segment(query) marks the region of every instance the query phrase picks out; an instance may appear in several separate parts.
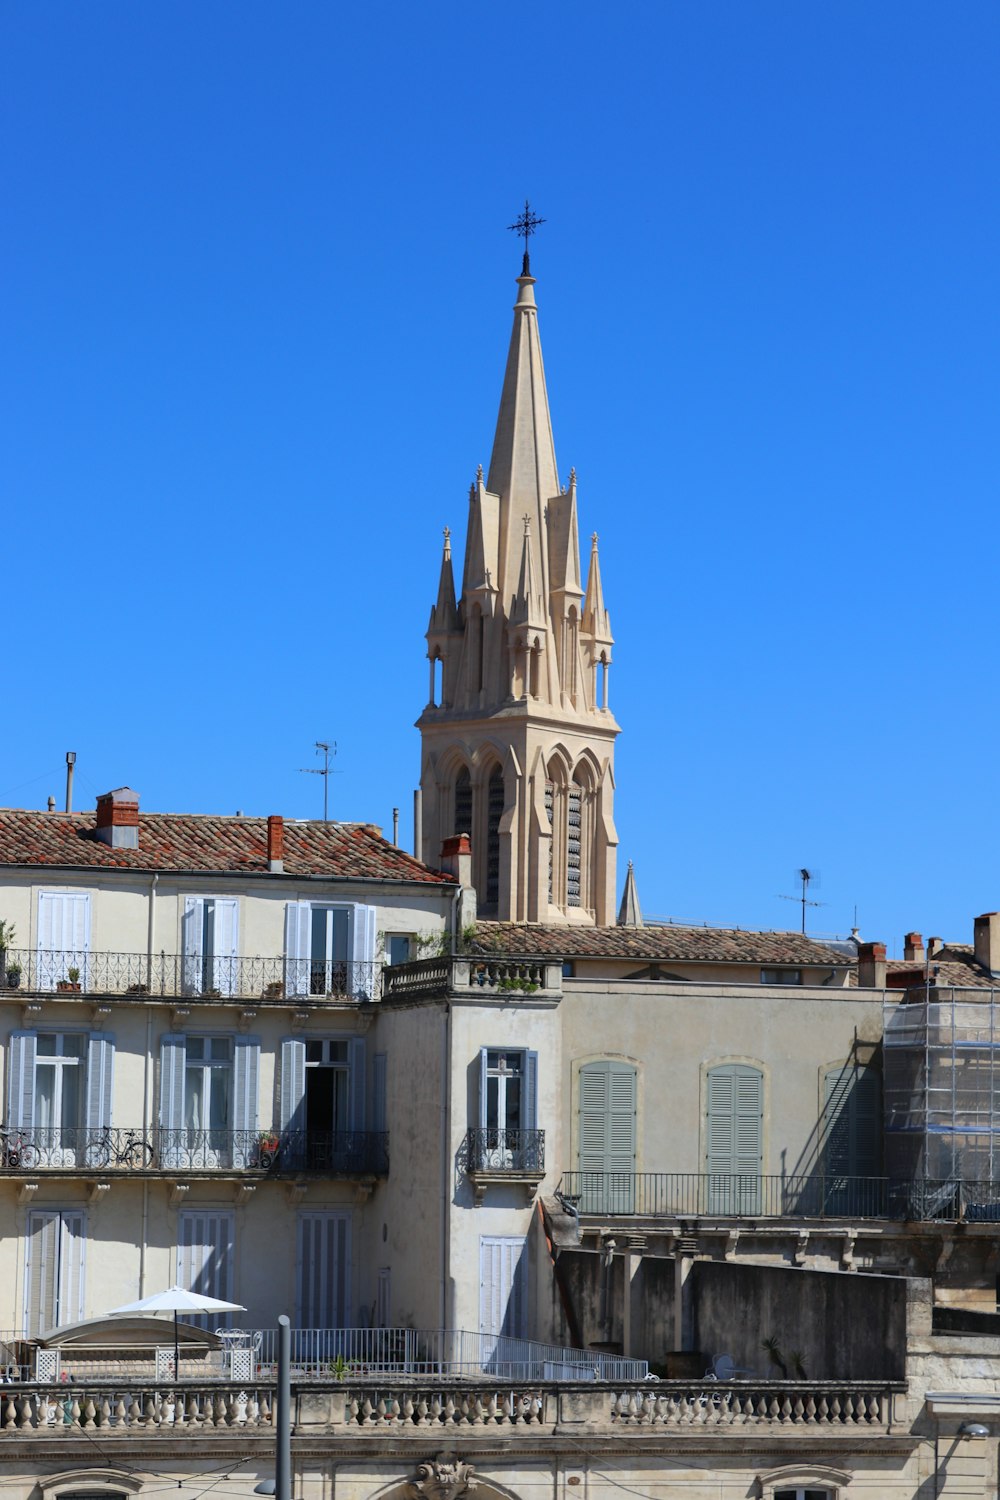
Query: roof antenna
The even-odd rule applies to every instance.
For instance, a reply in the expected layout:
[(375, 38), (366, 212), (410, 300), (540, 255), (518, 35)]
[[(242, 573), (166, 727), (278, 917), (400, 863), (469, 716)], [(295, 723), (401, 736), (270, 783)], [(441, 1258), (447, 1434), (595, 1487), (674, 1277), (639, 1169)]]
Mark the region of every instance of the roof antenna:
[(301, 773), (321, 775), (324, 779), (323, 785), (324, 789), (323, 802), (324, 806), (323, 817), (324, 822), (329, 821), (328, 814), (328, 800), (329, 778), (332, 773), (330, 767), (330, 759), (331, 753), (336, 756), (337, 748), (336, 742), (315, 742), (316, 754), (323, 752), (324, 764), (322, 768), (299, 768)]
[(806, 932), (806, 907), (823, 907), (826, 903), (808, 899), (807, 894), (810, 885), (818, 886), (820, 882), (820, 874), (816, 869), (810, 870), (803, 867), (795, 872), (794, 878), (801, 882), (801, 894), (797, 896), (780, 894), (778, 898), (794, 901), (800, 903), (802, 908), (801, 925), (801, 931), (804, 936)]

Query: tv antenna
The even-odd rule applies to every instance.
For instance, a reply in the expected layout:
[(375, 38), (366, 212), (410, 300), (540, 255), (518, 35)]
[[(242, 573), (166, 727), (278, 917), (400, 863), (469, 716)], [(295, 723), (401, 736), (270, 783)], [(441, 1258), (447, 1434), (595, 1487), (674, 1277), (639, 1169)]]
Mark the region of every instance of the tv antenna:
[(800, 904), (802, 909), (801, 924), (801, 931), (804, 936), (806, 932), (806, 911), (807, 907), (819, 908), (827, 903), (808, 899), (808, 890), (811, 885), (818, 886), (820, 878), (818, 870), (812, 870), (802, 867), (795, 872), (795, 879), (801, 882), (801, 894), (795, 896), (783, 894), (779, 894), (778, 899), (794, 901)]
[(331, 754), (335, 756), (337, 752), (337, 742), (314, 742), (317, 755), (322, 752), (324, 760), (323, 768), (298, 768), (302, 774), (316, 774), (324, 777), (323, 790), (323, 822), (329, 821), (328, 814), (328, 800), (329, 778), (333, 773), (330, 768), (330, 762)]

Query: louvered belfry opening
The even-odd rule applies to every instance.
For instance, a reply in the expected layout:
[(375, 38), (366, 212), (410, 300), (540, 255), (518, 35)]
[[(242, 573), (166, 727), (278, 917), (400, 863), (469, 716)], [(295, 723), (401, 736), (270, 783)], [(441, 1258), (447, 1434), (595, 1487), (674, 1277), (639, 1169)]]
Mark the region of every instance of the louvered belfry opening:
[(454, 796), (453, 835), (465, 833), (472, 836), (472, 791), (471, 778), (468, 770), (464, 768), (457, 775), (454, 786)]
[(495, 911), (499, 901), (500, 857), (500, 823), (503, 815), (505, 800), (503, 774), (499, 766), (492, 771), (488, 784), (486, 854), (486, 907)]
[(568, 789), (567, 800), (566, 875), (566, 903), (568, 907), (579, 907), (581, 903), (582, 873), (582, 789), (575, 780)]

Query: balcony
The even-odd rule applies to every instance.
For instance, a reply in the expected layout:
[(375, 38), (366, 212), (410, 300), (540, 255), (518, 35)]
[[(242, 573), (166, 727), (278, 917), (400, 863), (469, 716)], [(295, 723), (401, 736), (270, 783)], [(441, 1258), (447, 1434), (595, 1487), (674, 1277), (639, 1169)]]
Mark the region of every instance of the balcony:
[(872, 1218), (911, 1217), (898, 1191), (884, 1178), (855, 1178), (817, 1174), (790, 1176), (604, 1172), (564, 1172), (560, 1190), (575, 1203), (582, 1215), (687, 1218)]
[(463, 1143), (461, 1166), (472, 1183), (477, 1200), (481, 1202), (488, 1185), (522, 1184), (532, 1195), (545, 1173), (545, 1130), (507, 1129), (487, 1127), (468, 1129)]
[(169, 1129), (154, 1127), (145, 1135), (139, 1128), (113, 1127), (95, 1130), (84, 1128), (0, 1130), (0, 1175), (15, 1176), (53, 1171), (69, 1175), (231, 1173), (268, 1175), (383, 1176), (388, 1172), (388, 1135), (383, 1132), (340, 1132), (336, 1133)]
[(271, 957), (193, 957), (189, 955), (129, 953), (8, 949), (0, 974), (0, 992), (8, 997), (44, 995), (141, 998), (147, 996), (190, 999), (208, 1002), (231, 1000), (280, 1003), (312, 998), (361, 1003), (380, 999), (382, 984), (381, 962), (330, 962)]
[(558, 1000), (562, 993), (562, 963), (536, 959), (494, 958), (445, 955), (390, 967), (385, 972), (383, 999), (404, 1001), (437, 997), (450, 994), (472, 997), (479, 993), (492, 999), (498, 998), (515, 1002), (530, 997), (543, 1000)]

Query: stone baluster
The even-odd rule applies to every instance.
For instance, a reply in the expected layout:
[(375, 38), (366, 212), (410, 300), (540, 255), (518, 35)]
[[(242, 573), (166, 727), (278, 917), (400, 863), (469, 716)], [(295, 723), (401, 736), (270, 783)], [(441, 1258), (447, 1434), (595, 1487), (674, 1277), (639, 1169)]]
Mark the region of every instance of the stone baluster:
[(817, 1415), (815, 1398), (811, 1391), (807, 1396), (804, 1406), (804, 1420), (806, 1423), (815, 1424)]
[(445, 1419), (440, 1395), (436, 1392), (432, 1394), (430, 1405), (430, 1418), (432, 1423), (439, 1424)]
[(201, 1417), (198, 1400), (194, 1392), (189, 1392), (187, 1399), (187, 1424), (196, 1426), (200, 1425)]
[(271, 1425), (272, 1419), (272, 1411), (270, 1395), (266, 1390), (260, 1395), (259, 1406), (259, 1421), (261, 1425)]
[(17, 1415), (13, 1395), (8, 1393), (4, 1408), (4, 1429), (9, 1430), (14, 1429), (17, 1425)]
[[(17, 1398), (16, 1404), (16, 1426), (21, 1429), (32, 1427), (31, 1397), (27, 1395), (22, 1395)], [(55, 1423), (56, 1408), (55, 1403), (48, 1398), (39, 1398), (45, 1400), (44, 1420), (39, 1410), (38, 1425), (51, 1425)]]
[(417, 1425), (425, 1426), (430, 1424), (429, 1406), (426, 1395), (421, 1391), (413, 1405), (414, 1415), (414, 1419)]
[(99, 1398), (97, 1410), (97, 1420), (99, 1427), (106, 1428), (110, 1425), (111, 1409), (111, 1403), (108, 1394), (106, 1392)]
[(834, 1392), (830, 1404), (830, 1419), (831, 1424), (836, 1424), (841, 1421), (842, 1411), (841, 1403), (838, 1394)]
[(80, 1427), (81, 1409), (81, 1401), (75, 1393), (72, 1398), (66, 1404), (68, 1408), (64, 1425), (75, 1427)]
[(214, 1406), (215, 1426), (219, 1428), (224, 1428), (228, 1425), (226, 1393), (220, 1392), (215, 1395)]

